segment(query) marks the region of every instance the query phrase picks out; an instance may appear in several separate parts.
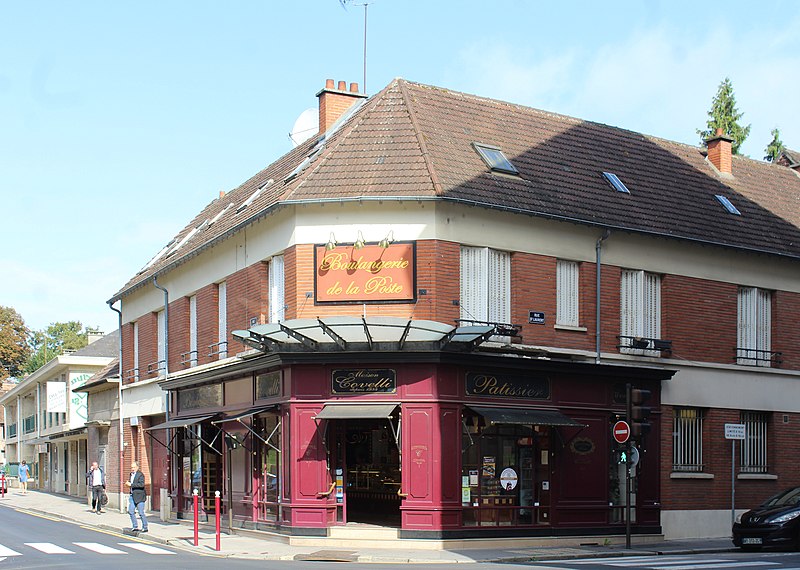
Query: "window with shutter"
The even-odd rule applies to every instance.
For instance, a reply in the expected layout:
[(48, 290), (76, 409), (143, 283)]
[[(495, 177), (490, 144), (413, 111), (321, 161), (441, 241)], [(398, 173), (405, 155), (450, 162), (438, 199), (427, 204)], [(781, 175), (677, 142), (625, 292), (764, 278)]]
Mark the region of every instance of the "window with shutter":
[(165, 345), (166, 327), (165, 311), (163, 310), (157, 312), (157, 363), (155, 368), (159, 371), (165, 370), (166, 360), (166, 349)]
[(268, 300), (269, 318), (269, 322), (273, 323), (285, 320), (285, 287), (284, 256), (274, 256), (270, 261), (269, 266), (269, 296)]
[(579, 326), (579, 264), (573, 261), (557, 260), (556, 269), (556, 298), (557, 302), (556, 315), (556, 324), (577, 327)]
[(191, 367), (197, 366), (198, 362), (198, 349), (197, 344), (198, 340), (197, 333), (197, 298), (195, 294), (189, 298), (189, 355), (188, 362)]
[[(460, 264), (460, 316), (461, 320), (511, 324), (511, 253), (484, 248), (462, 246)], [(510, 342), (509, 337), (493, 337), (492, 340), (500, 342)]]
[(769, 367), (771, 363), (771, 292), (753, 287), (740, 287), (738, 292), (737, 337), (737, 363), (742, 365), (763, 366)]
[(225, 281), (218, 284), (218, 343), (216, 348), (219, 360), (227, 357), (227, 286)]
[(135, 380), (139, 380), (139, 324), (137, 320), (133, 324), (133, 377)]
[[(620, 336), (638, 338), (659, 339), (661, 334), (661, 279), (659, 275), (645, 272), (640, 270), (623, 270), (621, 276), (620, 317)], [(622, 353), (655, 356), (660, 356), (660, 351), (644, 349), (620, 348)], [(622, 338), (622, 344), (630, 343), (630, 339)]]

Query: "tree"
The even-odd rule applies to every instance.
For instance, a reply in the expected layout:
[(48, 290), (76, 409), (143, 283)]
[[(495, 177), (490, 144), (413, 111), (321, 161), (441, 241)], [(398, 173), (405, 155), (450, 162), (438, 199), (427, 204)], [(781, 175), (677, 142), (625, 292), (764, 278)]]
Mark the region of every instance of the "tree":
[(29, 331), (24, 322), (23, 318), (11, 307), (0, 306), (0, 380), (4, 380), (10, 376), (17, 377), (21, 374), (23, 368), (30, 355), (31, 350), (27, 342)]
[(739, 122), (743, 115), (738, 111), (731, 81), (726, 77), (720, 84), (717, 92), (712, 101), (712, 106), (708, 113), (707, 130), (698, 129), (697, 133), (701, 136), (701, 142), (705, 146), (707, 139), (715, 135), (718, 128), (722, 129), (723, 133), (733, 139), (732, 152), (739, 155), (739, 148), (749, 135), (751, 125), (741, 126)]
[(783, 143), (780, 139), (779, 129), (776, 127), (771, 132), (772, 140), (768, 145), (765, 150), (766, 155), (764, 156), (764, 160), (768, 162), (773, 162), (778, 159), (785, 148)]
[(30, 374), (54, 358), (68, 351), (75, 351), (88, 345), (88, 330), (82, 330), (82, 324), (77, 321), (70, 321), (65, 323), (53, 323), (42, 331), (34, 331), (30, 336), (30, 343), (33, 350), (33, 354), (26, 364), (25, 369)]

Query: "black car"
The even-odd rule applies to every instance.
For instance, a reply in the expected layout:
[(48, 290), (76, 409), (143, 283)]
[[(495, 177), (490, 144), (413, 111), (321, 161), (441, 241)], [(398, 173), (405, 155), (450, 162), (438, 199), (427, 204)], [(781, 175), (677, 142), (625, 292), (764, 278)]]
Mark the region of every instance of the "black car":
[(738, 547), (747, 548), (758, 548), (762, 546), (789, 546), (800, 550), (800, 486), (786, 490), (770, 498), (757, 508), (743, 513), (733, 525), (733, 544)]

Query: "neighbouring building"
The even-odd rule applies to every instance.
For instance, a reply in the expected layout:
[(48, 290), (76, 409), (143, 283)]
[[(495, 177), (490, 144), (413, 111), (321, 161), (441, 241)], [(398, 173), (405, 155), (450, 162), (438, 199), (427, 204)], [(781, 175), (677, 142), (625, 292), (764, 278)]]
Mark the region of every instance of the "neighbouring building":
[(6, 439), (6, 457), (11, 467), (12, 476), (16, 474), (16, 468), (23, 459), (31, 468), (31, 488), (75, 496), (86, 496), (86, 475), (93, 451), (87, 448), (87, 394), (72, 391), (81, 386), (97, 372), (112, 362), (118, 355), (119, 331), (105, 335), (90, 334), (90, 343), (84, 348), (55, 357), (37, 370), (23, 379), (0, 399), (5, 411)]
[[(632, 532), (642, 535), (727, 536), (730, 531), (731, 461), (735, 471), (737, 507), (748, 506), (783, 487), (800, 483), (794, 459), (800, 451), (800, 328), (800, 178), (792, 168), (731, 155), (731, 140), (720, 134), (700, 148), (526, 107), (397, 79), (368, 99), (355, 85), (328, 81), (319, 98), (319, 132), (238, 187), (211, 202), (108, 301), (122, 310), (122, 411), (126, 461), (141, 460), (154, 502), (168, 497), (174, 514), (189, 517), (192, 489), (199, 489), (206, 514), (212, 513), (214, 491), (221, 492), (224, 520), (236, 526), (273, 529), (291, 535), (325, 535), (351, 521), (396, 528), (398, 538), (451, 538), (622, 534), (626, 528), (625, 497), (630, 492)], [(637, 461), (628, 487), (626, 445), (617, 444), (611, 427), (627, 417), (628, 389), (649, 392), (649, 431), (636, 436)], [(724, 424), (744, 425), (745, 438), (732, 458)]]

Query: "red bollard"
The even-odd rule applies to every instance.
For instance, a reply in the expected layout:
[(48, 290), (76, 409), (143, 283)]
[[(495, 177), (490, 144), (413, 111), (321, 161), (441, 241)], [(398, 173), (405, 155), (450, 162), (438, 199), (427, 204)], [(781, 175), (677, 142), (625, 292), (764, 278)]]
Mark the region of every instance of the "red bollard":
[(220, 513), (220, 492), (215, 490), (215, 514), (216, 536), (216, 550), (219, 551), (221, 550), (221, 546)]
[(3, 473), (1, 474), (0, 475), (0, 498), (4, 498), (5, 492), (6, 481), (5, 474)]
[(198, 489), (193, 489), (193, 510), (194, 520), (193, 518), (194, 526), (194, 546), (198, 546), (199, 544), (198, 516)]

